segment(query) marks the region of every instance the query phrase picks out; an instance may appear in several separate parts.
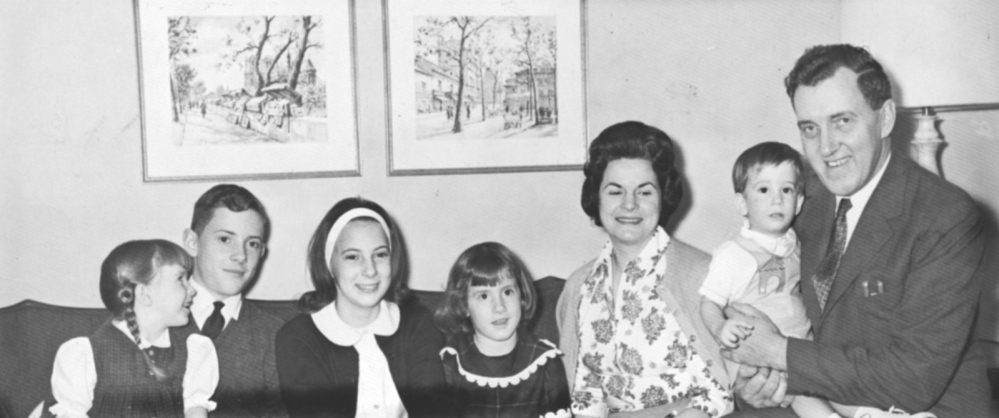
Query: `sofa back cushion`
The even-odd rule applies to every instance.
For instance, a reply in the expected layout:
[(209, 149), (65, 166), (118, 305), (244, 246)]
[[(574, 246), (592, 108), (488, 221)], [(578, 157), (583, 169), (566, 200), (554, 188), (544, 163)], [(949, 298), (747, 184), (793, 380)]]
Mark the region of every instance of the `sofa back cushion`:
[[(565, 279), (549, 276), (534, 282), (537, 293), (537, 305), (534, 317), (529, 326), (530, 331), (536, 336), (550, 341), (557, 344), (559, 339), (555, 318), (556, 305), (565, 283)], [(300, 312), (295, 301), (269, 301), (248, 299), (248, 301), (261, 309), (286, 321), (292, 318)], [(431, 291), (412, 290), (411, 293), (415, 300), (433, 313), (443, 300), (443, 292)]]
[[(26, 299), (18, 304), (0, 309), (0, 418), (14, 417), (21, 418), (28, 416), (35, 407), (49, 395), (54, 357), (60, 345), (70, 339), (91, 334), (112, 315), (105, 308), (74, 308), (51, 305)], [(537, 336), (558, 344), (558, 332), (555, 322), (555, 306), (566, 281), (553, 277), (546, 277), (535, 282), (538, 295), (538, 307), (529, 329)], [(248, 299), (247, 302), (286, 321), (299, 313), (297, 302), (292, 300), (272, 301)], [(413, 291), (414, 298), (433, 312), (442, 300), (443, 292)]]

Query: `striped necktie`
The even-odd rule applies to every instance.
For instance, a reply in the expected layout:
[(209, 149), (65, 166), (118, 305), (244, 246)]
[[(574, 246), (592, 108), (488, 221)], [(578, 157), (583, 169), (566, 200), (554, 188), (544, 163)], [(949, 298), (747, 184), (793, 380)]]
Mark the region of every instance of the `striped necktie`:
[(814, 284), (820, 305), (820, 309), (824, 310), (832, 284), (840, 264), (841, 259), (845, 249), (847, 238), (847, 229), (846, 214), (853, 205), (848, 198), (844, 198), (839, 202), (835, 220), (834, 232), (827, 252), (813, 278)]

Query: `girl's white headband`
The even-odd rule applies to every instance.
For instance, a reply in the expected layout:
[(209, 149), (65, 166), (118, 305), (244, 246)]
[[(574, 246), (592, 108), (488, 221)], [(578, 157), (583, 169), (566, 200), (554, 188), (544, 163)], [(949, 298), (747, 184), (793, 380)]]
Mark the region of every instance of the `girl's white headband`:
[(391, 233), (385, 220), (376, 212), (370, 209), (364, 208), (355, 208), (349, 210), (339, 217), (330, 230), (327, 236), (325, 247), (325, 261), (328, 267), (332, 267), (329, 265), (332, 257), (335, 245), (338, 238), (347, 224), (353, 220), (362, 217), (369, 217), (374, 219), (381, 225), (384, 230), (391, 250)]

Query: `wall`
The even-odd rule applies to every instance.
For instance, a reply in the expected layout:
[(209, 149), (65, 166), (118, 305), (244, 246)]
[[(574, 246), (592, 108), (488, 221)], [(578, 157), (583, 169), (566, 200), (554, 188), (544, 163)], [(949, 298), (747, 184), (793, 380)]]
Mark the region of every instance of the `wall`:
[[(984, 232), (989, 242), (986, 254), (986, 280), (979, 326), (979, 335), (994, 341), (999, 341), (999, 258), (999, 189), (995, 188), (999, 176), (999, 165), (994, 163), (999, 160), (999, 110), (984, 111), (948, 112), (938, 114), (937, 128), (940, 135), (946, 142), (939, 151), (941, 174), (951, 182), (960, 186), (975, 200), (985, 216)], [(894, 149), (898, 152), (912, 152), (907, 145), (912, 139), (917, 124), (913, 114), (901, 114), (893, 135)]]
[[(112, 247), (128, 239), (158, 237), (179, 240), (194, 201), (212, 182), (143, 184), (133, 8), (130, 1), (39, 0), (32, 2), (0, 2), (0, 97), (2, 144), (0, 161), (0, 307), (26, 298), (75, 306), (100, 306), (96, 283), (100, 262)], [(677, 237), (709, 252), (739, 225), (728, 175), (731, 163), (742, 149), (762, 140), (777, 140), (799, 147), (793, 114), (782, 88), (782, 78), (806, 46), (839, 40), (838, 1), (759, 0), (727, 1), (588, 0), (589, 132), (591, 138), (609, 124), (633, 118), (661, 127), (677, 140), (689, 187), (682, 214), (674, 219), (671, 229)], [(362, 177), (240, 182), (264, 200), (274, 223), (268, 258), (252, 297), (268, 299), (291, 298), (310, 288), (304, 274), (305, 247), (314, 226), (333, 203), (344, 196), (362, 195), (383, 204), (397, 218), (404, 231), (413, 265), (412, 288), (439, 289), (453, 260), (467, 245), (486, 240), (502, 241), (524, 257), (535, 276), (564, 276), (597, 253), (605, 238), (579, 210), (580, 172), (398, 177), (386, 177), (384, 82), (380, 1), (357, 0), (357, 30), (359, 127)], [(952, 181), (976, 179), (976, 173), (947, 172)], [(957, 132), (944, 159), (957, 158)], [(982, 194), (997, 202), (984, 180), (977, 180)], [(983, 135), (975, 144), (989, 145)]]

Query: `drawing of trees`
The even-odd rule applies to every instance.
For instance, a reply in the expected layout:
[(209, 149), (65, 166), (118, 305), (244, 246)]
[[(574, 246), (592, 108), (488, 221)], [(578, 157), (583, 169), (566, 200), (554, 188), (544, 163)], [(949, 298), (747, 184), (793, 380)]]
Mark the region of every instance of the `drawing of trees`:
[(187, 98), (191, 97), (191, 93), (194, 91), (194, 87), (197, 83), (196, 78), (198, 72), (189, 65), (185, 63), (180, 63), (175, 66), (172, 76), (175, 94), (174, 101), (175, 109), (183, 109), (188, 103)]
[(169, 59), (173, 70), (170, 75), (170, 85), (172, 104), (173, 121), (177, 123), (181, 111), (182, 99), (186, 95), (182, 95), (179, 89), (181, 80), (178, 79), (178, 74), (192, 78), (196, 75), (190, 67), (185, 70), (181, 68), (180, 60), (184, 57), (196, 53), (197, 49), (192, 46), (197, 37), (197, 29), (192, 25), (189, 17), (182, 16), (168, 18)]
[(477, 77), (479, 84), (481, 115), (482, 120), (487, 119), (486, 87), (485, 83), (487, 76), (491, 76), (493, 83), (489, 86), (491, 90), (492, 106), (495, 108), (499, 76), (499, 68), (502, 62), (500, 54), (500, 50), (496, 43), (496, 35), (493, 27), (487, 26), (479, 30), (469, 41), (469, 48), (470, 60), (476, 63), (476, 68), (478, 71)]
[(556, 136), (557, 130), (556, 124), (557, 100), (555, 90), (557, 48), (555, 17), (549, 16), (416, 16), (414, 46), (417, 79), (415, 84), (418, 106), (414, 111), (421, 115), (417, 127), (419, 138), (444, 136), (475, 138), (521, 136)]
[[(419, 32), (425, 37), (434, 37), (442, 40), (441, 32), (449, 25), (453, 25), (458, 29), (456, 58), (458, 65), (458, 89), (455, 109), (460, 113), (463, 104), (465, 83), (465, 72), (468, 62), (473, 58), (469, 48), (474, 41), (469, 41), (482, 27), (492, 19), (491, 17), (484, 19), (468, 16), (455, 16), (447, 19), (433, 18), (427, 18), (427, 26), (419, 27)], [(457, 133), (462, 131), (461, 117), (455, 117), (452, 132)], [(424, 40), (423, 45), (431, 52), (439, 52), (439, 50), (425, 46), (429, 43)]]
[[(179, 135), (178, 143), (219, 143), (228, 138), (244, 142), (263, 141), (293, 142), (318, 140), (325, 135), (319, 128), (308, 130), (302, 126), (319, 126), (326, 115), (326, 85), (319, 75), (326, 61), (313, 51), (323, 48), (322, 16), (265, 16), (182, 16), (169, 18), (170, 76), (173, 116)], [(307, 138), (300, 132), (317, 132)], [(257, 135), (245, 131), (255, 131)]]
[(312, 22), (312, 16), (303, 16), (300, 20), (301, 24), (301, 35), (298, 40), (297, 48), (298, 52), (294, 62), (292, 73), (289, 78), (289, 88), (295, 90), (297, 86), (299, 77), (301, 73), (302, 65), (305, 60), (307, 50), (314, 48), (318, 49), (322, 47), (320, 43), (309, 43), (309, 34), (318, 26), (318, 22)]
[(537, 33), (536, 25), (532, 25), (531, 17), (523, 17), (519, 19), (512, 21), (510, 27), (513, 38), (517, 41), (516, 57), (515, 59), (517, 64), (527, 69), (527, 76), (530, 95), (529, 107), (535, 118), (536, 121), (538, 117), (537, 94), (537, 84), (535, 78), (535, 67), (537, 65), (540, 41), (540, 37)]

